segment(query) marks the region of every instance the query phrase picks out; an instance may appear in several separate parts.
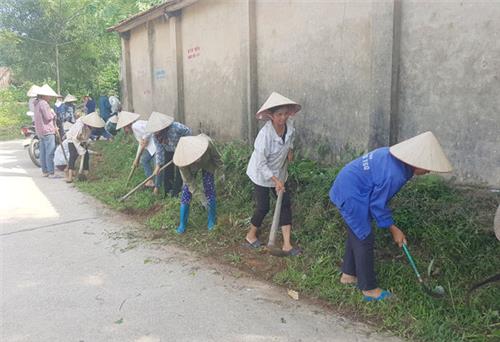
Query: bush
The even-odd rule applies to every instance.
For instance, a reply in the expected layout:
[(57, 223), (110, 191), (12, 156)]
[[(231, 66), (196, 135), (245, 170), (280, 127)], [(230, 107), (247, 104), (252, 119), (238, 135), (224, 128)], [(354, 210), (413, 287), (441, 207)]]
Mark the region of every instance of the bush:
[(25, 114), (28, 110), (26, 93), (29, 88), (28, 84), (20, 86), (11, 86), (5, 89), (0, 90), (0, 140), (4, 140), (16, 138), (21, 138), (20, 132), (20, 128), (22, 125), (31, 123), (31, 118)]

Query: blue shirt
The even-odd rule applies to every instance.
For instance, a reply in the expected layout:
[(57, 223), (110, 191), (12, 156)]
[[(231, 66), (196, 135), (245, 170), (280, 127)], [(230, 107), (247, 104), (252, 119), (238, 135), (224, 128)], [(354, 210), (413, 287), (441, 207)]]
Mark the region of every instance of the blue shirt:
[(156, 149), (156, 165), (163, 165), (165, 162), (165, 152), (174, 152), (177, 145), (181, 137), (186, 136), (192, 135), (191, 129), (184, 125), (178, 122), (174, 122), (165, 129), (161, 131), (159, 135), (155, 134), (153, 135), (153, 139)]
[(413, 168), (394, 157), (390, 154), (388, 146), (371, 151), (365, 155), (354, 160), (345, 166), (337, 176), (329, 192), (330, 199), (339, 209), (345, 221), (356, 236), (363, 241), (371, 232), (371, 218), (375, 219), (378, 226), (382, 228), (387, 228), (394, 224), (391, 210), (387, 205), (392, 198), (413, 175)]
[(65, 103), (63, 106), (63, 122), (68, 122), (73, 123), (76, 121), (75, 116), (75, 108), (74, 104), (70, 103)]
[(99, 98), (99, 110), (101, 118), (106, 122), (109, 118), (111, 114), (111, 105), (107, 96), (101, 95)]

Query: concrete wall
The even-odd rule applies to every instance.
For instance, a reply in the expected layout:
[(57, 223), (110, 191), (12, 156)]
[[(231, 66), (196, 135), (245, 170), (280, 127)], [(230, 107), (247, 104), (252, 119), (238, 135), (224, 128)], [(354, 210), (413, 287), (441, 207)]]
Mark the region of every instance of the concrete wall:
[(170, 31), (169, 22), (163, 17), (153, 21), (150, 27), (150, 40), (149, 47), (152, 58), (152, 68), (151, 72), (152, 90), (152, 110), (174, 116), (176, 99), (176, 75), (174, 71), (176, 66), (175, 55), (172, 53), (173, 49), (170, 39)]
[(182, 17), (182, 31), (184, 86), (184, 99), (186, 123), (197, 132), (200, 131), (215, 136), (220, 139), (228, 139), (240, 137), (242, 121), (241, 117), (242, 103), (242, 81), (240, 71), (241, 64), (240, 49), (240, 33), (242, 2), (234, 1), (202, 1), (183, 10)]
[(399, 103), (399, 141), (430, 129), (437, 135), (455, 168), (460, 181), (477, 182), (500, 185), (500, 2), (454, 1), (426, 3), (415, 1), (404, 1), (402, 6), (401, 63)]
[(151, 113), (152, 109), (152, 99), (151, 76), (150, 59), (149, 55), (148, 36), (148, 29), (147, 25), (142, 25), (132, 30), (131, 31), (129, 43), (130, 47), (131, 82), (133, 85), (132, 97), (133, 105), (133, 109), (136, 113), (141, 114), (142, 118), (147, 119)]
[(371, 62), (374, 57), (372, 49), (372, 2), (280, 2), (258, 1), (257, 6), (257, 59), (259, 84), (258, 103), (262, 104), (273, 90), (293, 99), (303, 105), (303, 109), (296, 117), (296, 125), (300, 142), (306, 150), (319, 153), (322, 158), (331, 159), (347, 145), (357, 149), (365, 149), (369, 142), (370, 128), (367, 124), (370, 120), (372, 83)]
[(152, 109), (175, 115), (180, 120), (184, 120), (196, 132), (202, 131), (220, 140), (239, 139), (251, 141), (256, 131), (254, 113), (274, 89), (304, 105), (303, 110), (297, 115), (295, 125), (298, 132), (298, 144), (309, 156), (329, 162), (345, 154), (346, 150), (361, 152), (405, 139), (430, 129), (437, 135), (456, 170), (454, 174), (462, 182), (477, 182), (500, 186), (500, 46), (500, 2), (450, 1), (435, 2), (387, 0), (342, 1), (200, 0), (167, 19), (162, 17), (130, 30), (130, 55), (127, 72), (132, 94), (133, 109), (147, 117)]

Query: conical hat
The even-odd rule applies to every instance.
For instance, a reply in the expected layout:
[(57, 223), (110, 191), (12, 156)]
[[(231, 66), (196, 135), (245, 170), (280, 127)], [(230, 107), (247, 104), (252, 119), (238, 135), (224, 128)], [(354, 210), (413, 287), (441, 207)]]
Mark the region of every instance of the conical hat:
[(122, 128), (132, 123), (138, 119), (140, 118), (140, 114), (125, 111), (121, 111), (118, 115), (118, 120), (116, 128), (117, 130)]
[(39, 92), (40, 87), (36, 85), (32, 85), (28, 91), (27, 94), (28, 97), (36, 97), (38, 94), (38, 90)]
[(70, 94), (69, 94), (64, 98), (63, 102), (76, 102), (77, 100), (78, 99), (74, 96)]
[(285, 105), (289, 105), (293, 108), (292, 111), (292, 115), (294, 115), (301, 110), (301, 106), (295, 102), (287, 98), (276, 92), (272, 92), (272, 93), (256, 114), (257, 119), (262, 120), (269, 120), (271, 112), (270, 113), (269, 109), (277, 106)]
[(53, 97), (57, 97), (59, 96), (48, 84), (44, 84), (43, 86), (38, 89), (37, 95), (49, 96)]
[(496, 214), (494, 220), (494, 228), (497, 239), (500, 240), (500, 204), (496, 212)]
[(437, 172), (450, 172), (454, 169), (447, 158), (438, 141), (432, 132), (428, 131), (390, 147), (390, 152), (392, 155), (405, 163), (425, 170)]
[(146, 127), (146, 131), (149, 132), (156, 132), (161, 130), (169, 126), (174, 122), (174, 118), (165, 114), (164, 114), (157, 112), (152, 112), (152, 113), (147, 123)]
[(101, 128), (105, 126), (105, 122), (104, 121), (99, 115), (97, 112), (94, 112), (84, 116), (81, 118), (83, 123), (89, 126), (96, 128)]
[(207, 150), (210, 142), (210, 138), (204, 134), (201, 134), (197, 136), (191, 136), (181, 137), (176, 147), (173, 158), (173, 161), (176, 166), (181, 167), (187, 166), (193, 163), (202, 157)]
[(114, 115), (112, 116), (107, 120), (110, 122), (116, 124), (118, 123), (118, 115)]

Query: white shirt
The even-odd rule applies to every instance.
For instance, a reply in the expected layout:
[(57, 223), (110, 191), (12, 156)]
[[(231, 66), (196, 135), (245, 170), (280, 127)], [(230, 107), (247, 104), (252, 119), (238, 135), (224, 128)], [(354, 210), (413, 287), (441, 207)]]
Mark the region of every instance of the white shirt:
[(66, 138), (69, 142), (73, 143), (79, 155), (84, 155), (87, 150), (83, 147), (81, 145), (82, 142), (88, 142), (91, 133), (91, 129), (83, 127), (85, 126), (81, 118), (79, 118), (70, 128), (66, 134)]
[(256, 184), (265, 187), (275, 187), (275, 183), (272, 180), (273, 175), (285, 183), (288, 176), (287, 168), (285, 164), (289, 150), (293, 148), (293, 143), (295, 136), (295, 130), (293, 126), (293, 121), (287, 120), (287, 131), (284, 143), (282, 138), (278, 136), (273, 126), (271, 121), (268, 121), (259, 132), (254, 144), (254, 150), (251, 156), (247, 169), (247, 176)]
[(138, 120), (132, 124), (132, 130), (135, 137), (138, 142), (140, 143), (143, 139), (148, 141), (146, 148), (152, 157), (156, 153), (156, 148), (152, 137), (152, 133), (150, 133), (146, 132), (146, 127), (147, 121), (145, 120)]

